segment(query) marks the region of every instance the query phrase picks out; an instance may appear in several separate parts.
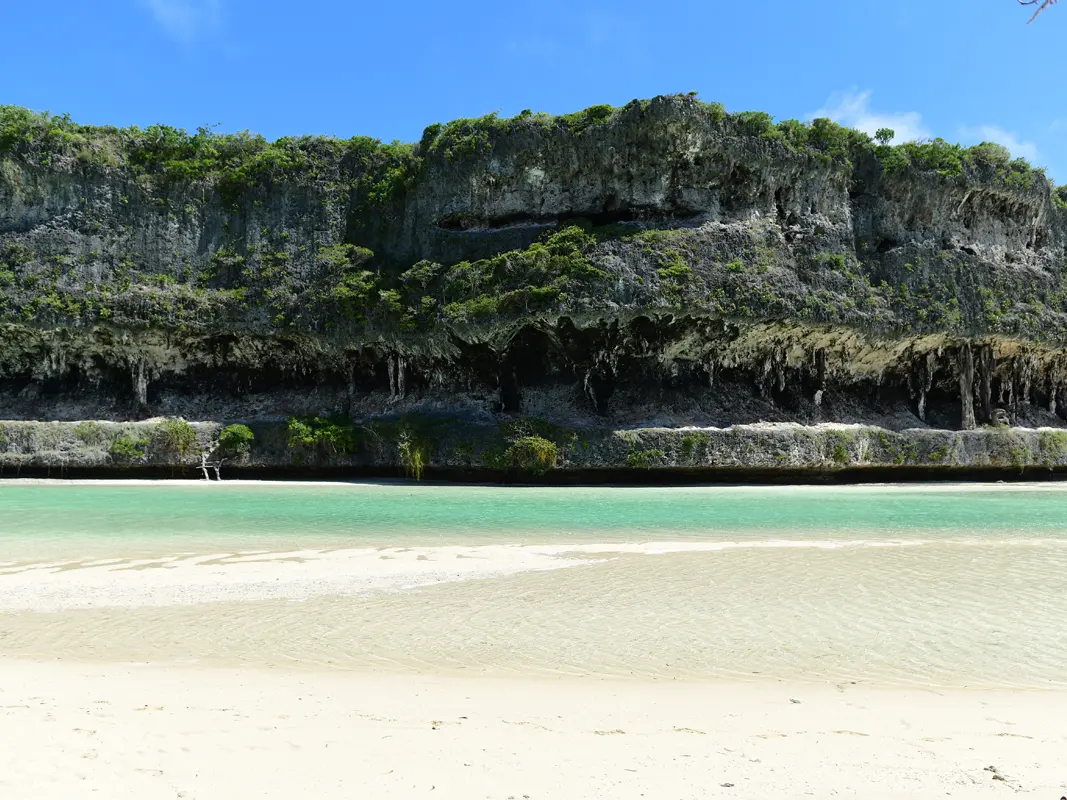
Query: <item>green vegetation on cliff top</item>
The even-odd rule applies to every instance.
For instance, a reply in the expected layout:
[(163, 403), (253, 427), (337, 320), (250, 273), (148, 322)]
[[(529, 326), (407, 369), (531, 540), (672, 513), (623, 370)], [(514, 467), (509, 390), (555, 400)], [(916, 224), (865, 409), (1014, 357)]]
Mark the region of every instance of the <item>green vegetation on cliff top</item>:
[[(366, 135), (343, 139), (321, 136), (284, 137), (272, 142), (252, 132), (222, 133), (201, 126), (193, 135), (182, 129), (158, 124), (144, 128), (82, 125), (64, 115), (36, 112), (19, 106), (0, 105), (0, 152), (47, 165), (55, 156), (70, 157), (85, 165), (120, 167), (168, 181), (214, 180), (223, 196), (235, 197), (258, 183), (286, 178), (321, 178), (332, 169), (349, 170), (366, 178), (364, 188), (372, 200), (382, 201), (418, 174), (424, 159), (439, 155), (453, 161), (490, 147), (493, 137), (537, 129), (574, 135), (621, 118), (645, 113), (653, 101), (634, 100), (622, 107), (596, 105), (579, 112), (557, 116), (526, 111), (507, 119), (492, 113), (482, 117), (429, 125), (417, 145), (398, 142), (387, 144)], [(889, 173), (909, 168), (955, 178), (974, 171), (977, 177), (1026, 186), (1038, 179), (1046, 181), (1043, 170), (1031, 167), (1024, 159), (1012, 159), (1004, 148), (990, 142), (967, 148), (938, 139), (892, 146), (874, 141), (869, 135), (822, 118), (806, 123), (791, 119), (776, 123), (767, 112), (727, 112), (722, 104), (701, 102), (691, 95), (673, 98), (729, 134), (756, 137), (795, 152), (849, 164), (866, 154), (875, 156)]]
[(14, 106), (0, 106), (0, 154), (11, 154), (37, 164), (48, 165), (57, 157), (72, 158), (83, 166), (127, 168), (135, 175), (147, 176), (164, 182), (212, 180), (224, 198), (233, 201), (256, 184), (283, 179), (329, 179), (342, 163), (351, 170), (378, 175), (379, 179), (366, 188), (370, 194), (386, 191), (376, 183), (406, 171), (414, 148), (402, 143), (385, 144), (371, 137), (355, 137), (345, 140), (322, 136), (284, 137), (273, 142), (251, 132), (219, 133), (203, 126), (194, 133), (165, 125), (122, 128), (76, 124), (68, 115), (57, 116)]

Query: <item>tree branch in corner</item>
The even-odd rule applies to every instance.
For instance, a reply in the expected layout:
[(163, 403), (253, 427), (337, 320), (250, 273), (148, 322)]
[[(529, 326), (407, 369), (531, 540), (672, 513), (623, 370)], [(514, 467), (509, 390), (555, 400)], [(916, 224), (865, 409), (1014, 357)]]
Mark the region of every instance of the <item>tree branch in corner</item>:
[(1029, 21), (1028, 24), (1032, 23), (1041, 13), (1043, 11), (1051, 5), (1055, 4), (1059, 0), (1017, 0), (1021, 5), (1028, 6), (1032, 6), (1040, 4)]

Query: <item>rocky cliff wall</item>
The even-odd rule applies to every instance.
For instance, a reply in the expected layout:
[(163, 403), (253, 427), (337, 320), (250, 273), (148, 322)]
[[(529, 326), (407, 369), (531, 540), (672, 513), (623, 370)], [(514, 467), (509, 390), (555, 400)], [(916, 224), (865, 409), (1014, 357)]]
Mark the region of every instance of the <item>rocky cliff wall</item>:
[(500, 428), (521, 415), (588, 431), (782, 422), (870, 424), (891, 431), (988, 425), (1061, 426), (1067, 407), (1067, 220), (1063, 191), (993, 144), (964, 149), (940, 141), (891, 147), (825, 121), (773, 124), (765, 114), (738, 114), (684, 95), (554, 117), (527, 113), (431, 126), (417, 145), (302, 137), (270, 143), (253, 136), (87, 127), (6, 107), (0, 112), (0, 418), (133, 420), (165, 415), (201, 420), (280, 420), (319, 413), (361, 419), (423, 413)]
[[(174, 447), (173, 422), (0, 422), (0, 477), (159, 476), (217, 479), (285, 476), (347, 478), (374, 476), (539, 482), (616, 481), (639, 483), (742, 480), (814, 482), (955, 479), (1063, 479), (1067, 474), (1067, 431), (1056, 429), (993, 428), (971, 431), (916, 429), (894, 432), (866, 425), (805, 425), (778, 423), (712, 428), (649, 428), (618, 430), (560, 427), (535, 418), (514, 418), (500, 425), (420, 415), (344, 423), (306, 420), (300, 433), (287, 423), (255, 422), (250, 447), (229, 448), (219, 423), (189, 424), (190, 437), (181, 451)], [(311, 441), (307, 433), (331, 427), (333, 436)]]

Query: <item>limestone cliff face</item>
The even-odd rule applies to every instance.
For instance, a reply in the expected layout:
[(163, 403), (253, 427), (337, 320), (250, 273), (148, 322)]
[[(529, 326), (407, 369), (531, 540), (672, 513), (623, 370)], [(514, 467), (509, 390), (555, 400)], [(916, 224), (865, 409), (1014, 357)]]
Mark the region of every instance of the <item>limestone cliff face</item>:
[(386, 146), (368, 140), (185, 138), (167, 130), (115, 131), (23, 116), (14, 136), (0, 124), (0, 417), (11, 419), (135, 419), (167, 414), (203, 420), (280, 419), (303, 414), (343, 413), (359, 418), (419, 412), (496, 425), (521, 414), (588, 429), (730, 425), (768, 421), (864, 423), (897, 430), (930, 426), (956, 429), (996, 422), (1059, 426), (1067, 404), (1067, 253), (1067, 211), (1042, 174), (989, 145), (965, 150), (940, 143), (888, 148), (828, 123), (772, 125), (763, 115), (731, 115), (689, 97), (666, 97), (557, 118), (526, 114), (510, 120), (481, 119), (430, 127), (419, 144)]
[(448, 137), (429, 152), (422, 178), (410, 193), (397, 239), (387, 247), (406, 258), (458, 259), (487, 254), (531, 242), (545, 230), (582, 217), (598, 223), (641, 222), (657, 228), (749, 221), (757, 217), (818, 221), (843, 234), (850, 229), (849, 168), (739, 131), (736, 125), (709, 114), (703, 104), (678, 98), (659, 98), (647, 104), (636, 103), (617, 112), (608, 122), (577, 129), (564, 125), (516, 124), (490, 129), (465, 150)]

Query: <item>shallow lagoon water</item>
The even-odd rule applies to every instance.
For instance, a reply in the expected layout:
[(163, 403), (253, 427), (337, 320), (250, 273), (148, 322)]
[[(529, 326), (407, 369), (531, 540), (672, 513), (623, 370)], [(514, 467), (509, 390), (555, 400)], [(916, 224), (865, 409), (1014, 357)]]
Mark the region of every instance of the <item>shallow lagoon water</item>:
[(0, 654), (113, 660), (302, 665), (312, 668), (440, 669), (530, 674), (594, 674), (682, 679), (778, 679), (942, 686), (1050, 687), (1067, 684), (1067, 491), (1056, 484), (817, 487), (489, 487), (396, 484), (116, 485), (0, 483)]

